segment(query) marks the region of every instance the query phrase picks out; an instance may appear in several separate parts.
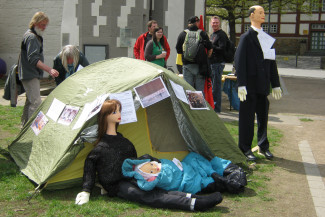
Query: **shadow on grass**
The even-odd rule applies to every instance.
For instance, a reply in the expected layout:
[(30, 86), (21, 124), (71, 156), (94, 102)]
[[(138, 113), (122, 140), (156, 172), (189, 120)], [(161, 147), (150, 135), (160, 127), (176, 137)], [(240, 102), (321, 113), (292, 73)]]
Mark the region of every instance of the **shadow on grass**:
[[(274, 157), (273, 161), (276, 165), (277, 166), (282, 168), (292, 173), (307, 175), (306, 174), (304, 167), (305, 166), (311, 168), (316, 167), (314, 166), (318, 167), (319, 170), (324, 170), (325, 168), (325, 164), (319, 164), (305, 163), (298, 161), (289, 160), (284, 158)], [(316, 174), (314, 170), (314, 174), (307, 174), (310, 175), (315, 176), (319, 176), (319, 174)], [(320, 174), (322, 175), (320, 176), (324, 178), (325, 176), (324, 174)]]
[(19, 174), (20, 172), (18, 167), (15, 163), (11, 157), (7, 149), (0, 148), (0, 175), (1, 179), (5, 178), (6, 179), (10, 179), (11, 176), (16, 176), (18, 172)]

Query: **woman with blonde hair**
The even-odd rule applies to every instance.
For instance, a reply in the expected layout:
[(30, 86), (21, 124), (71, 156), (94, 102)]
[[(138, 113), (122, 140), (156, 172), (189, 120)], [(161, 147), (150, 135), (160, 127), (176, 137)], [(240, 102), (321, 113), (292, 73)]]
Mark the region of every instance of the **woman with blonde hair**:
[(55, 69), (59, 72), (59, 76), (55, 78), (56, 84), (58, 85), (62, 82), (68, 77), (73, 74), (78, 70), (80, 64), (83, 68), (89, 65), (88, 61), (82, 52), (80, 52), (76, 46), (72, 45), (67, 45), (63, 47), (62, 51), (58, 54), (54, 60), (53, 67)]

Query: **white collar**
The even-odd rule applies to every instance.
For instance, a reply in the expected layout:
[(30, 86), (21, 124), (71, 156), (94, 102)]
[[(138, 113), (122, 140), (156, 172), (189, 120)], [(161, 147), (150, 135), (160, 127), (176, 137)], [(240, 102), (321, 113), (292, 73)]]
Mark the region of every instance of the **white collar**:
[(250, 27), (254, 29), (252, 30), (254, 30), (259, 33), (262, 32), (263, 32), (263, 28), (261, 28), (259, 29), (253, 26)]

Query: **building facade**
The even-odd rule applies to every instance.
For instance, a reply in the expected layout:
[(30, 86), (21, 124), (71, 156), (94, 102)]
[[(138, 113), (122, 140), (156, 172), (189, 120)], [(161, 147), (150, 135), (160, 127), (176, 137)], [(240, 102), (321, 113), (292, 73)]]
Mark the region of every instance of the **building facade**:
[[(316, 0), (320, 3), (311, 6), (311, 11), (307, 12), (303, 12), (296, 9), (295, 10), (283, 8), (278, 8), (271, 10), (270, 19), (270, 31), (268, 22), (269, 18), (268, 10), (264, 12), (266, 13), (265, 22), (262, 26), (264, 31), (267, 32), (276, 39), (275, 46), (277, 54), (306, 55), (325, 55), (325, 0)], [(243, 33), (250, 27), (250, 19), (248, 18), (238, 20), (236, 27), (236, 34), (238, 38)]]
[(187, 20), (190, 16), (197, 15), (197, 16), (204, 15), (205, 5), (205, 0), (96, 0), (28, 0), (24, 1), (20, 0), (0, 0), (0, 56), (7, 64), (9, 69), (11, 65), (17, 62), (20, 49), (20, 45), (23, 34), (27, 30), (29, 22), (34, 13), (38, 11), (43, 11), (49, 16), (50, 22), (44, 34), (44, 49), (45, 63), (52, 67), (54, 57), (58, 54), (64, 45), (70, 44), (78, 46), (81, 51), (85, 53), (90, 63), (106, 59), (118, 57), (133, 57), (133, 46), (138, 36), (147, 31), (147, 22), (152, 19), (156, 20), (160, 26), (164, 27), (164, 33), (167, 38), (171, 48), (171, 54), (167, 64), (175, 69), (176, 53), (175, 45), (179, 34), (187, 25)]

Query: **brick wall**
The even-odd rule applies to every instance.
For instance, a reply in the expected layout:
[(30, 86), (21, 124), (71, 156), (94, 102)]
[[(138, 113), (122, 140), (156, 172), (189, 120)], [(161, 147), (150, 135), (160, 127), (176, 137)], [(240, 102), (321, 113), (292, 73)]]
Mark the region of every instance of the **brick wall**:
[[(21, 38), (28, 28), (30, 20), (37, 11), (42, 11), (46, 13), (50, 20), (49, 24), (44, 34), (44, 55), (46, 64), (52, 67), (53, 63), (53, 59), (61, 49), (60, 41), (61, 23), (63, 7), (63, 0), (57, 0), (53, 1), (49, 0), (0, 0), (0, 6), (1, 10), (0, 17), (0, 57), (6, 62), (8, 70), (17, 60), (20, 50)], [(46, 72), (44, 76), (48, 75)]]

